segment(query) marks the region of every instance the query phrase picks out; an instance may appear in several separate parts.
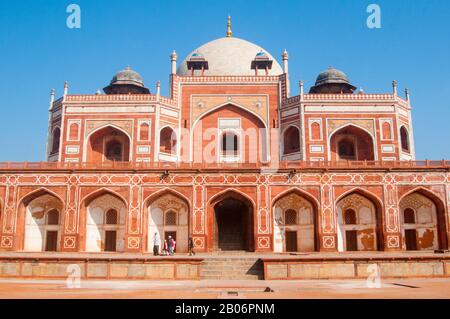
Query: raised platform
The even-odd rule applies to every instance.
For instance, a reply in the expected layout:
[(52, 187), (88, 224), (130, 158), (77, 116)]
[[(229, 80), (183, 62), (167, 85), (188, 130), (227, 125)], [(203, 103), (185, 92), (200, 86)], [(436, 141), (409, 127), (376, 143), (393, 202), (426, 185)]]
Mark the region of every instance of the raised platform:
[(372, 273), (374, 264), (378, 265), (382, 278), (450, 277), (450, 253), (416, 252), (403, 252), (395, 253), (389, 252), (319, 253), (303, 253), (287, 254), (230, 252), (226, 253), (198, 254), (192, 257), (182, 253), (175, 256), (154, 256), (150, 254), (118, 253), (40, 253), (18, 252), (2, 252), (0, 256), (0, 278), (57, 279), (66, 279), (74, 264), (79, 267), (81, 279), (114, 280), (118, 279), (151, 280), (192, 280), (211, 279), (260, 280), (335, 279), (365, 279)]
[(200, 266), (203, 259), (198, 257), (192, 258), (188, 256), (154, 256), (150, 254), (106, 253), (39, 253), (11, 252), (11, 253), (0, 253), (0, 277), (21, 278), (28, 278), (32, 279), (43, 278), (49, 278), (56, 279), (67, 278), (75, 264), (80, 268), (80, 279), (134, 279), (157, 280), (198, 280), (200, 277)]
[(356, 253), (298, 254), (286, 256), (261, 257), (264, 267), (264, 276), (265, 280), (285, 280), (308, 279), (336, 279), (367, 278), (376, 271), (376, 264), (382, 278), (443, 277), (450, 277), (450, 253), (416, 252), (388, 253), (378, 252), (372, 253)]

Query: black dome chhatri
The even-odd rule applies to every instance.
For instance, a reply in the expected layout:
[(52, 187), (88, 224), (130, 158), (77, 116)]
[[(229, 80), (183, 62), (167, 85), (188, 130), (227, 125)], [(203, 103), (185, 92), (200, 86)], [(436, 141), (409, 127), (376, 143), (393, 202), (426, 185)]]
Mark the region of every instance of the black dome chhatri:
[(108, 86), (103, 89), (106, 94), (148, 94), (150, 93), (149, 89), (144, 86), (143, 79), (140, 74), (136, 72), (129, 67), (123, 70), (118, 72), (113, 78)]
[(346, 74), (343, 72), (332, 67), (329, 67), (326, 71), (320, 73), (316, 80), (315, 85), (311, 88), (309, 93), (325, 93), (332, 94), (345, 93), (349, 94), (353, 93), (357, 88), (351, 85)]

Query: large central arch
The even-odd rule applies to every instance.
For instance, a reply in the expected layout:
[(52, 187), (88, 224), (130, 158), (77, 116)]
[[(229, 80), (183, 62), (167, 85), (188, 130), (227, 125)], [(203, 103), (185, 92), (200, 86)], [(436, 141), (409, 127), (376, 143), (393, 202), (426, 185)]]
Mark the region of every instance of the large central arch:
[(220, 161), (227, 161), (222, 153), (221, 149), (223, 134), (230, 131), (236, 134), (238, 146), (236, 156), (232, 156), (239, 162), (248, 162), (267, 161), (270, 157), (269, 131), (265, 122), (259, 115), (244, 107), (235, 103), (228, 103), (216, 106), (203, 114), (193, 123), (190, 135), (190, 141), (189, 156), (191, 161), (213, 162)]
[(376, 155), (374, 138), (368, 131), (353, 124), (350, 124), (343, 127), (339, 128), (330, 135), (329, 142), (329, 157), (331, 161), (348, 160), (355, 160), (362, 161), (367, 160), (369, 161), (376, 160)]
[(234, 190), (229, 190), (215, 196), (210, 200), (208, 208), (209, 221), (208, 238), (208, 242), (209, 250), (238, 250), (255, 251), (254, 230), (254, 205), (252, 201), (242, 194)]
[(90, 162), (94, 163), (114, 161), (123, 162), (131, 161), (132, 150), (131, 152), (131, 140), (128, 134), (123, 130), (115, 126), (107, 125), (92, 132), (86, 140), (85, 152), (85, 156), (84, 160)]

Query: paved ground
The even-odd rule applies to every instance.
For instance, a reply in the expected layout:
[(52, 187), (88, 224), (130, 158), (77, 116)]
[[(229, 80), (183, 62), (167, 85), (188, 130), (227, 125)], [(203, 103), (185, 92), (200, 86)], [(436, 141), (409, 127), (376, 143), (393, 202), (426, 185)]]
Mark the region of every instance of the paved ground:
[[(81, 281), (81, 288), (67, 288), (65, 280), (30, 280), (4, 279), (0, 280), (0, 298), (4, 299), (29, 298), (53, 298), (60, 299), (83, 298), (158, 298), (167, 299), (224, 298), (255, 298), (259, 299), (270, 298), (339, 298), (401, 298), (450, 299), (450, 278), (438, 278), (434, 279), (395, 279), (382, 281), (380, 288), (368, 288), (365, 281), (355, 280), (325, 280), (279, 281), (130, 281)], [(268, 286), (274, 292), (263, 292)]]

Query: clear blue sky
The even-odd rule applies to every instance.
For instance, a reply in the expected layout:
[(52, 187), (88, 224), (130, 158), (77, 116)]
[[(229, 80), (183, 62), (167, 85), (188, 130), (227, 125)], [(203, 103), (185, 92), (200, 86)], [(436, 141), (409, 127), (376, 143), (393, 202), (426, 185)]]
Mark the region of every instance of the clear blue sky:
[[(398, 81), (401, 92), (407, 87), (411, 90), (417, 159), (450, 159), (450, 0), (427, 0), (365, 1), (353, 0), (301, 1), (266, 1), (229, 1), (71, 0), (20, 0), (14, 1), (0, 0), (0, 119), (0, 161), (45, 161), (49, 92), (54, 87), (61, 96), (64, 80), (70, 81), (70, 93), (92, 93), (108, 84), (114, 73), (129, 64), (143, 76), (147, 86), (154, 91), (154, 82), (161, 80), (163, 94), (167, 93), (168, 74), (170, 69), (169, 55), (174, 48), (181, 59), (201, 44), (225, 35), (227, 14), (232, 14), (234, 36), (248, 40), (261, 46), (278, 58), (285, 47), (289, 51), (292, 94), (298, 94), (297, 83), (301, 78), (309, 89), (317, 74), (331, 65), (346, 72), (355, 86), (363, 88), (366, 93), (390, 92), (393, 78)], [(81, 8), (82, 27), (78, 30), (68, 29), (66, 25), (66, 7), (72, 3), (80, 4)], [(367, 29), (367, 6), (372, 3), (380, 4), (382, 12), (382, 29)]]

